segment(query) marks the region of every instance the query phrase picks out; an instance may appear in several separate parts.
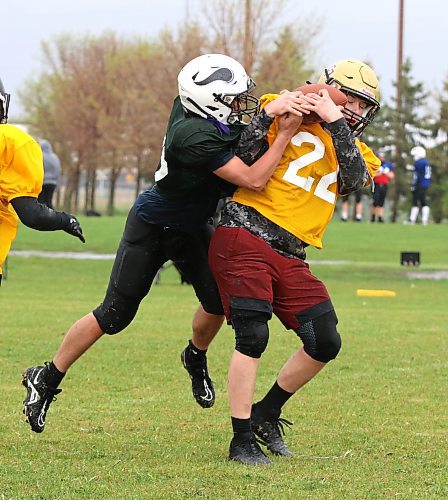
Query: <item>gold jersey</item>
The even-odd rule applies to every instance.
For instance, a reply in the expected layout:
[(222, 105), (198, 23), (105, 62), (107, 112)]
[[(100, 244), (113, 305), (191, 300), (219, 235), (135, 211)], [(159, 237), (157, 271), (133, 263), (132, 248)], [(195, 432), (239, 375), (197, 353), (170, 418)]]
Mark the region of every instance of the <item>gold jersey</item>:
[(42, 153), (40, 146), (33, 138), (18, 128), (7, 124), (1, 124), (0, 129), (0, 275), (2, 271), (1, 267), (6, 259), (12, 242), (16, 236), (18, 224), (18, 217), (9, 201), (22, 196), (37, 197), (41, 191), (44, 176)]
[[(330, 133), (324, 130), (320, 124), (302, 124), (286, 148), (278, 166), (262, 191), (257, 192), (244, 188), (238, 188), (233, 197), (236, 202), (253, 207), (264, 216), (310, 245), (321, 248), (323, 234), (333, 215), (336, 202), (339, 196), (337, 179), (338, 171), (338, 162)], [(381, 163), (368, 146), (356, 139), (356, 144), (364, 157), (370, 176), (374, 177)], [(270, 127), (267, 139), (271, 146), (277, 134), (277, 120)], [(261, 100), (264, 105), (278, 96), (271, 94), (262, 96)]]

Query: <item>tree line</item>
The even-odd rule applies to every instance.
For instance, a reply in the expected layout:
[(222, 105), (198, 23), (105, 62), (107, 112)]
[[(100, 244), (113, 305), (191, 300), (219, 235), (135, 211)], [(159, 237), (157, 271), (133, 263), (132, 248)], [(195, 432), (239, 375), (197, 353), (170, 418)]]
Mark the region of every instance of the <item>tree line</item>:
[[(63, 203), (65, 210), (95, 210), (96, 195), (95, 188), (98, 169), (107, 170), (110, 181), (106, 213), (114, 214), (116, 181), (123, 169), (132, 169), (136, 174), (136, 196), (141, 189), (143, 179), (151, 179), (158, 163), (168, 115), (177, 92), (177, 74), (184, 64), (201, 53), (218, 52), (227, 54), (242, 62), (257, 84), (256, 93), (277, 92), (284, 88), (293, 89), (309, 80), (316, 81), (322, 69), (312, 63), (316, 40), (322, 21), (296, 20), (277, 25), (272, 20), (281, 18), (280, 13), (286, 4), (280, 0), (252, 0), (250, 18), (242, 16), (240, 3), (236, 0), (211, 0), (195, 20), (189, 21), (172, 30), (164, 29), (153, 38), (132, 37), (124, 38), (111, 31), (97, 36), (63, 34), (42, 43), (43, 68), (37, 77), (26, 82), (19, 96), (26, 113), (23, 119), (33, 135), (48, 139), (61, 159), (66, 180)], [(397, 166), (392, 198), (392, 221), (397, 220), (400, 210), (407, 209), (409, 182), (406, 164), (412, 163), (409, 153), (414, 145), (424, 145), (433, 166), (432, 207), (433, 216), (438, 223), (448, 214), (447, 146), (446, 137), (448, 129), (448, 78), (438, 94), (432, 96), (437, 109), (431, 114), (426, 112), (429, 95), (422, 84), (413, 81), (411, 59), (404, 63), (400, 87), (401, 105), (384, 103), (375, 121), (367, 130), (363, 139), (375, 150), (382, 148), (390, 151), (390, 159)], [(79, 199), (80, 178), (84, 179), (84, 199)]]

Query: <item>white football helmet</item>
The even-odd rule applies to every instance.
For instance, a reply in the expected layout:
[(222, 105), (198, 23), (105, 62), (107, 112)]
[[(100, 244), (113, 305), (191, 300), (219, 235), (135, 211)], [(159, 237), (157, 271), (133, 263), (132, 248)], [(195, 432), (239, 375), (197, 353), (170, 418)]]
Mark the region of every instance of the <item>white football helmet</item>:
[(2, 82), (0, 78), (0, 123), (7, 123), (8, 115), (8, 111), (10, 98), (10, 94), (6, 93)]
[(411, 149), (411, 156), (413, 157), (414, 161), (416, 161), (420, 159), (424, 159), (426, 156), (426, 149), (421, 146), (415, 146), (415, 147)]
[(228, 56), (220, 54), (207, 54), (195, 58), (185, 65), (178, 75), (179, 94), (183, 107), (188, 111), (205, 118), (213, 118), (224, 124), (247, 124), (259, 112), (259, 100), (249, 92), (256, 86), (239, 62)]

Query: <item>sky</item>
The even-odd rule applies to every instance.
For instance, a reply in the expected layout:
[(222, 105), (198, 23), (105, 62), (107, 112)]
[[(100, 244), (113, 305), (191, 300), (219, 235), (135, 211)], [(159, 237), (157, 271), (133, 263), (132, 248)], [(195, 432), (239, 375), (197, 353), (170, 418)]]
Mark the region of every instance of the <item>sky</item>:
[[(2, 49), (0, 75), (6, 90), (12, 94), (10, 117), (21, 112), (17, 90), (24, 87), (26, 79), (39, 73), (42, 68), (40, 44), (42, 40), (51, 40), (55, 35), (68, 32), (79, 35), (90, 34), (100, 34), (110, 29), (121, 35), (155, 37), (162, 28), (174, 28), (186, 19), (187, 14), (191, 16), (208, 0), (38, 0), (0, 0), (2, 4), (1, 10), (2, 26), (0, 30), (0, 45)], [(314, 19), (321, 19), (321, 32), (316, 40), (315, 67), (327, 66), (341, 59), (352, 58), (369, 61), (379, 76), (383, 98), (388, 102), (395, 91), (391, 81), (396, 81), (399, 0), (378, 0), (367, 2), (356, 0), (293, 0), (288, 3), (293, 6), (286, 14), (288, 18), (302, 18), (312, 23)], [(441, 89), (443, 80), (448, 77), (448, 59), (445, 55), (448, 47), (448, 30), (446, 26), (448, 15), (448, 2), (444, 0), (404, 0), (404, 57), (410, 57), (413, 64), (413, 74), (415, 81), (424, 83), (427, 90)], [(244, 15), (244, 2), (241, 0), (241, 14)]]

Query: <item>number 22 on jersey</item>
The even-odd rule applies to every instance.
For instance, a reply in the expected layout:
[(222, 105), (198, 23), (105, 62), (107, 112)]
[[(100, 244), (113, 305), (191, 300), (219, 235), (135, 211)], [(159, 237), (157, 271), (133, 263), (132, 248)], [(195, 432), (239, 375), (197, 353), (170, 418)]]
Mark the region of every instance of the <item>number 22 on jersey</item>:
[[(311, 151), (306, 153), (290, 163), (283, 176), (284, 180), (301, 188), (310, 193), (315, 181), (312, 176), (304, 177), (299, 174), (300, 170), (322, 159), (325, 153), (325, 143), (317, 136), (305, 131), (301, 131), (293, 137), (291, 141), (294, 146), (300, 147), (304, 142), (311, 143), (315, 148)], [(314, 195), (323, 200), (331, 204), (335, 203), (336, 197), (335, 193), (329, 190), (330, 186), (337, 182), (337, 177), (338, 169), (325, 175), (323, 175), (315, 187)]]

